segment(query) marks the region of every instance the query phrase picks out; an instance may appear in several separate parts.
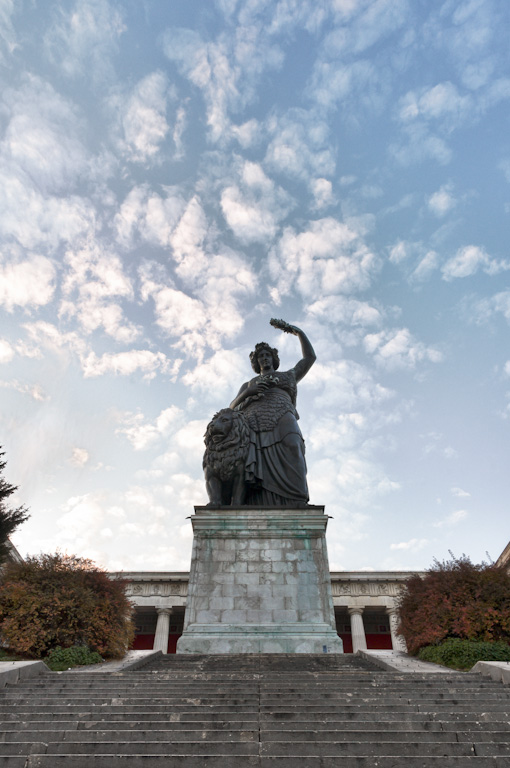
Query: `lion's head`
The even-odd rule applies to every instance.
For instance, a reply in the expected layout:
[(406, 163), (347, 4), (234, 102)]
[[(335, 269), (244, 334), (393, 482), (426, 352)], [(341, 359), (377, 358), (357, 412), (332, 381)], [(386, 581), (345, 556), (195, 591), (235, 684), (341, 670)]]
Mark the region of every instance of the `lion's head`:
[(216, 413), (207, 427), (204, 439), (206, 447), (203, 462), (204, 468), (213, 468), (216, 473), (227, 476), (232, 473), (232, 468), (240, 461), (245, 459), (249, 445), (250, 433), (246, 419), (243, 413), (229, 408), (225, 408)]

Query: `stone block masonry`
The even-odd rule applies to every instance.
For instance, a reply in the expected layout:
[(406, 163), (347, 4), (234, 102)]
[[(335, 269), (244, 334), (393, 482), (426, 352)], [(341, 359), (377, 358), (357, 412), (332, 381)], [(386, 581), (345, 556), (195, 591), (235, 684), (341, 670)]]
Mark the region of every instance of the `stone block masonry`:
[(309, 506), (301, 508), (217, 507), (196, 507), (192, 520), (194, 540), (183, 635), (177, 643), (177, 653), (343, 653), (342, 643), (336, 632), (325, 533), (328, 518), (324, 513), (324, 507)]

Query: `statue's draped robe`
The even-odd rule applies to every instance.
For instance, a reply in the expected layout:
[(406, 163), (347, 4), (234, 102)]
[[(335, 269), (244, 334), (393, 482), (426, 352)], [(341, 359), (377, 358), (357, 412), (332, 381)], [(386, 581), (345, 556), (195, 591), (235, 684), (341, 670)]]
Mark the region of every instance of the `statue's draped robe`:
[[(247, 397), (237, 408), (245, 414), (251, 430), (251, 440), (246, 466), (246, 480), (248, 487), (246, 504), (269, 506), (292, 506), (297, 503), (307, 503), (309, 498), (306, 477), (305, 449), (303, 437), (297, 422), (299, 417), (296, 408), (297, 385), (295, 369), (284, 372), (276, 372), (270, 375), (275, 384), (267, 389), (263, 396)], [(297, 435), (303, 461), (296, 462), (295, 455), (284, 443), (284, 438), (293, 433)], [(254, 377), (248, 385), (255, 384), (261, 377)]]

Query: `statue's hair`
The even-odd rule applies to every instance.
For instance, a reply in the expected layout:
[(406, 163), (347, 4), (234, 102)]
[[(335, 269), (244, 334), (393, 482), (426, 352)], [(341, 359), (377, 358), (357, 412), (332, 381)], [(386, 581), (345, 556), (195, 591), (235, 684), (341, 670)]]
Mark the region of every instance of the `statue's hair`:
[(261, 372), (260, 366), (258, 362), (258, 356), (262, 350), (267, 350), (271, 353), (273, 360), (273, 366), (274, 370), (278, 369), (280, 364), (280, 360), (278, 355), (278, 351), (276, 348), (272, 348), (267, 342), (261, 342), (256, 344), (255, 348), (249, 355), (251, 364), (253, 369), (257, 374)]
[[(203, 467), (209, 469), (222, 480), (227, 480), (232, 476), (235, 467), (246, 458), (250, 439), (250, 431), (245, 415), (241, 412), (229, 408), (225, 408), (216, 413), (207, 427), (204, 439), (206, 447), (203, 460)], [(215, 443), (212, 438), (212, 432), (216, 419), (228, 412), (232, 415), (232, 425), (229, 432), (222, 441)]]

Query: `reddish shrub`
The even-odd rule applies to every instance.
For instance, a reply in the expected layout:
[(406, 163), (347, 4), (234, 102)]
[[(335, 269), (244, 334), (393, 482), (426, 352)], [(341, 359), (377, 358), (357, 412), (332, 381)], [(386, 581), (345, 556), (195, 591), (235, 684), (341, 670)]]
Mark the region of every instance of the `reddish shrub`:
[(107, 573), (94, 565), (90, 560), (58, 553), (27, 558), (25, 562), (7, 564), (0, 583), (0, 634), (13, 652), (39, 659), (57, 646), (65, 648), (75, 645), (84, 645), (106, 657), (116, 658), (124, 655), (133, 638), (132, 606), (125, 594), (125, 581), (110, 579)]
[(421, 647), (437, 644), (448, 638), (458, 638), (470, 640), (495, 641), (503, 640), (510, 643), (510, 575), (505, 568), (492, 564), (475, 565), (464, 555), (459, 558), (441, 562), (436, 561), (423, 577), (415, 575), (409, 578), (399, 599), (398, 607), (400, 620), (399, 631), (404, 637), (410, 653), (417, 654)]

